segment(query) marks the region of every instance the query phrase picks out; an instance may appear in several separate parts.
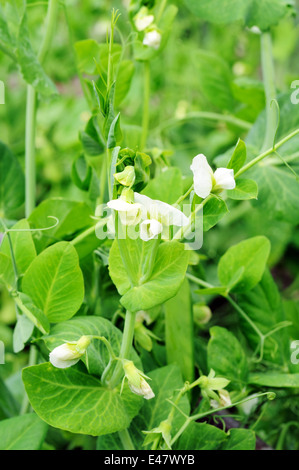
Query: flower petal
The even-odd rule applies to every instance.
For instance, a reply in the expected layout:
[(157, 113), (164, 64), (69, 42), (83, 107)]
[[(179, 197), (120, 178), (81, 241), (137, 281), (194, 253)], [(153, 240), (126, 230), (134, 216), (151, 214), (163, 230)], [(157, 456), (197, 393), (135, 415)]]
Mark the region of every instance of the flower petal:
[(143, 221), (140, 226), (140, 238), (144, 241), (148, 241), (153, 239), (162, 232), (163, 228), (162, 224), (158, 221), (154, 219), (150, 219)]
[(219, 168), (215, 171), (214, 175), (215, 183), (216, 183), (215, 188), (218, 189), (225, 189), (227, 190), (234, 189), (236, 185), (234, 177), (234, 170), (232, 169), (223, 168)]
[(202, 153), (193, 158), (192, 164), (191, 164), (190, 168), (193, 173), (194, 177), (194, 188), (195, 192), (198, 196), (202, 198), (206, 198), (210, 193), (212, 189), (213, 185), (213, 171), (207, 161), (206, 157)]

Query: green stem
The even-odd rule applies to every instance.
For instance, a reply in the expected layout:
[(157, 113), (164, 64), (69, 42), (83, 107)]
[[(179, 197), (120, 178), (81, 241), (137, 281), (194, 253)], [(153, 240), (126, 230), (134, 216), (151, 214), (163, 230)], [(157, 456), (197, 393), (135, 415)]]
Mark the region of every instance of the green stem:
[[(133, 341), (135, 325), (136, 313), (128, 311), (126, 312), (125, 323), (121, 347), (119, 356), (119, 359), (129, 359)], [(116, 366), (115, 370), (110, 381), (109, 382), (109, 386), (114, 389), (119, 383), (123, 375), (123, 367), (121, 361), (119, 361)]]
[(203, 119), (215, 121), (224, 122), (234, 125), (242, 129), (246, 130), (250, 130), (252, 126), (252, 123), (243, 120), (230, 115), (227, 115), (210, 112), (198, 111), (200, 112), (194, 112), (186, 114), (183, 118), (178, 118), (170, 119), (164, 122), (152, 131), (155, 133), (160, 133), (167, 129), (184, 123), (190, 120), (199, 119)]
[(158, 13), (156, 19), (156, 23), (158, 24), (161, 18), (166, 7), (167, 3), (168, 0), (162, 0), (161, 3), (161, 5)]
[(274, 105), (274, 100), (276, 100), (275, 71), (274, 67), (272, 49), (272, 41), (270, 32), (264, 32), (261, 36), (261, 57), (263, 76), (266, 99), (266, 131), (262, 151), (264, 151), (270, 147), (274, 145), (274, 142), (277, 125), (277, 113), (276, 109)]
[(277, 150), (282, 146), (288, 141), (294, 137), (299, 134), (299, 129), (297, 129), (291, 133), (284, 138), (282, 139), (276, 144), (267, 150), (262, 153), (258, 156), (252, 160), (246, 165), (244, 166), (236, 173), (235, 178), (239, 177), (241, 175), (245, 172), (252, 168), (255, 165)]
[(150, 62), (145, 60), (144, 65), (144, 95), (143, 108), (142, 131), (140, 147), (140, 150), (143, 151), (146, 145), (147, 141), (148, 132), (149, 124), (149, 113), (150, 91)]
[(124, 429), (124, 430), (118, 432), (119, 437), (125, 450), (135, 450), (135, 448), (130, 435), (128, 429)]
[(36, 195), (36, 175), (35, 152), (35, 138), (36, 116), (36, 107), (37, 97), (35, 89), (31, 85), (27, 85), (27, 92), (26, 114), (25, 157), (25, 215), (27, 219), (35, 207)]
[[(27, 219), (35, 207), (36, 197), (36, 175), (35, 152), (36, 115), (37, 101), (37, 94), (34, 88), (28, 84), (27, 89), (26, 120), (25, 142), (25, 176), (26, 180), (25, 187), (25, 213)], [(51, 44), (55, 31), (58, 7), (59, 7), (59, 0), (49, 0), (46, 22), (46, 32), (37, 57), (42, 65), (45, 60)]]

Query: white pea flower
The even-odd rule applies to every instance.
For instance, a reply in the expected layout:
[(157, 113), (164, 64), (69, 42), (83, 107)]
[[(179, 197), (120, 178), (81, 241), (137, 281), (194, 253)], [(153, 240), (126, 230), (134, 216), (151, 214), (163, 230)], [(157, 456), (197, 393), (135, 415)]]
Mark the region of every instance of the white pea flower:
[(128, 226), (136, 225), (140, 222), (142, 215), (142, 206), (138, 203), (134, 203), (134, 194), (132, 190), (125, 188), (122, 193), (121, 197), (117, 199), (109, 201), (107, 204), (108, 207), (118, 212), (120, 219), (122, 224)]
[(152, 29), (146, 32), (143, 40), (143, 44), (156, 50), (158, 50), (161, 44), (162, 35), (155, 29)]
[(49, 359), (53, 366), (61, 369), (70, 367), (76, 364), (86, 352), (91, 340), (88, 336), (83, 336), (76, 342), (67, 342), (55, 348), (49, 355)]
[(168, 204), (158, 200), (154, 200), (144, 195), (138, 193), (134, 193), (134, 200), (142, 206), (143, 219), (144, 219), (140, 226), (140, 238), (144, 241), (148, 241), (154, 238), (159, 234), (163, 234), (164, 228), (171, 226), (176, 226), (180, 227), (189, 225), (189, 219), (179, 210)]
[(135, 15), (134, 20), (135, 25), (137, 30), (139, 31), (143, 31), (149, 27), (153, 22), (154, 20), (154, 16), (149, 14), (149, 11), (147, 7), (142, 7), (139, 12)]
[(194, 188), (195, 192), (198, 196), (202, 198), (206, 198), (211, 192), (219, 192), (226, 189), (227, 190), (234, 189), (236, 185), (234, 177), (234, 170), (225, 168), (219, 168), (214, 172), (208, 163), (206, 158), (202, 153), (193, 158), (192, 164), (190, 168), (194, 175)]
[(150, 379), (143, 372), (136, 368), (133, 362), (128, 360), (123, 360), (123, 368), (125, 373), (125, 377), (128, 381), (129, 388), (133, 393), (143, 397), (148, 400), (154, 397), (155, 395), (148, 383), (146, 382), (145, 378)]

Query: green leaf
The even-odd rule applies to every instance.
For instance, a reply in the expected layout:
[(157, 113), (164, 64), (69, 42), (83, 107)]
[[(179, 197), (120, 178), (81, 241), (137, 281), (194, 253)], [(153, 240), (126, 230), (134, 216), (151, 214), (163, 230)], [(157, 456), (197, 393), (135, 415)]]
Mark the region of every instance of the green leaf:
[(202, 50), (195, 51), (194, 62), (198, 75), (198, 82), (202, 93), (206, 99), (219, 109), (232, 111), (235, 105), (235, 101), (233, 95), (231, 86), (232, 78), (232, 74), (226, 62), (215, 54)]
[(183, 194), (182, 174), (180, 169), (175, 167), (169, 167), (164, 171), (159, 174), (155, 178), (151, 180), (142, 193), (151, 198), (155, 200), (160, 200), (165, 202), (169, 204), (174, 204), (179, 198)]
[(9, 290), (15, 285), (15, 279), (14, 274), (11, 268), (11, 259), (6, 255), (2, 253), (0, 253), (0, 282), (2, 282), (6, 285)]
[[(150, 378), (150, 385), (156, 395), (152, 400), (145, 401), (137, 417), (134, 419), (130, 428), (130, 432), (136, 444), (136, 448), (142, 449), (142, 444), (144, 440), (145, 436), (141, 431), (148, 431), (158, 426), (162, 421), (167, 419), (169, 413), (173, 406), (166, 400), (170, 399), (173, 400), (174, 396), (174, 390), (178, 390), (182, 388), (184, 384), (182, 378), (179, 368), (173, 364), (168, 366), (159, 368), (147, 373)], [(171, 434), (174, 435), (185, 422), (185, 417), (177, 410), (175, 410)], [(186, 395), (180, 401), (179, 407), (184, 414), (189, 415), (190, 409), (189, 402)]]
[(286, 14), (290, 6), (295, 3), (291, 0), (232, 0), (200, 0), (184, 0), (191, 12), (202, 19), (218, 24), (226, 24), (238, 21), (244, 22), (246, 26), (258, 26), (261, 30), (266, 30), (270, 27), (277, 24)]
[(203, 209), (203, 230), (206, 231), (210, 230), (213, 227), (227, 214), (228, 210), (227, 205), (223, 199), (214, 197), (208, 201), (205, 205)]
[(14, 398), (9, 390), (5, 384), (0, 377), (0, 420), (12, 417), (18, 414), (18, 406)]
[(13, 51), (15, 44), (15, 39), (11, 36), (8, 25), (5, 18), (4, 12), (1, 6), (0, 7), (0, 44), (5, 47), (5, 48), (9, 53), (13, 53)]
[[(10, 233), (10, 236), (18, 273), (19, 276), (23, 275), (29, 266), (36, 256), (36, 251), (32, 236), (30, 232), (30, 227), (26, 219), (21, 219), (18, 223), (14, 225), (11, 229), (16, 231)], [(6, 236), (2, 242), (1, 246), (0, 251), (9, 257), (11, 257), (9, 242), (7, 236)], [(13, 267), (11, 262), (11, 269), (13, 274)]]
[[(256, 287), (249, 292), (238, 296), (238, 303), (248, 316), (263, 334), (267, 334), (285, 320), (280, 293), (268, 269), (266, 269), (260, 282)], [(288, 340), (284, 338), (284, 334), (286, 334), (287, 330), (282, 330), (272, 335), (265, 340), (264, 349), (264, 358), (268, 361), (277, 363), (282, 365), (289, 363), (290, 355), (289, 344)], [(240, 320), (242, 329), (252, 349), (255, 350), (259, 344), (260, 339), (251, 327), (242, 317)]]
[(48, 318), (50, 322), (59, 322), (70, 318), (79, 310), (84, 298), (84, 282), (76, 250), (72, 245), (66, 242), (60, 242), (43, 251), (32, 263), (25, 274), (22, 283), (22, 288), (24, 293), (31, 297), (36, 306), (43, 311)]
[(267, 371), (265, 372), (257, 372), (249, 374), (249, 383), (253, 385), (278, 388), (299, 388), (299, 373), (295, 374), (280, 373), (273, 371)]
[(14, 299), (19, 308), (30, 321), (44, 334), (49, 333), (50, 327), (48, 319), (45, 315), (41, 309), (40, 309), (33, 303), (31, 298), (27, 295), (21, 292), (17, 292)]
[(84, 191), (88, 191), (90, 184), (92, 176), (92, 168), (88, 163), (84, 155), (79, 155), (74, 161), (72, 167), (72, 178), (74, 182), (78, 188)]
[(26, 414), (21, 416), (11, 418), (0, 422), (0, 450), (40, 450), (45, 438), (48, 427), (44, 422), (39, 419), (34, 413), (30, 414)]
[(229, 248), (221, 258), (218, 265), (218, 276), (221, 284), (225, 286), (229, 285), (236, 274), (242, 267), (244, 270), (242, 276), (232, 290), (234, 292), (243, 292), (251, 290), (261, 279), (265, 269), (266, 264), (270, 251), (270, 242), (265, 236), (257, 236), (239, 243)]
[(242, 168), (245, 163), (247, 156), (246, 144), (240, 139), (239, 139), (232, 156), (228, 164), (227, 168), (229, 169), (233, 169), (235, 174)]
[(256, 446), (256, 439), (254, 431), (250, 430), (251, 429), (231, 428), (228, 433), (229, 437), (226, 441), (221, 448), (221, 450), (255, 450)]
[(20, 165), (15, 157), (7, 146), (0, 141), (0, 213), (7, 218), (12, 218), (16, 215), (16, 210), (23, 204), (25, 196), (25, 182), (23, 172)]
[(199, 423), (191, 422), (185, 431), (180, 438), (176, 447), (176, 450), (216, 450), (220, 448), (223, 443), (228, 439), (226, 433), (214, 426), (204, 423)]
[(13, 349), (14, 353), (17, 353), (23, 350), (27, 341), (30, 339), (34, 329), (34, 324), (24, 315), (20, 315), (17, 320), (16, 326), (15, 326), (13, 334)]
[(236, 337), (231, 332), (224, 328), (216, 326), (210, 329), (211, 337), (208, 344), (208, 365), (209, 369), (214, 369), (217, 375), (225, 378), (231, 381), (232, 386), (236, 386), (240, 391), (247, 382), (248, 372), (248, 366), (246, 356), (244, 351)]
[(112, 433), (127, 428), (133, 418), (138, 412), (142, 403), (142, 398), (132, 393), (126, 383), (121, 394), (119, 389), (109, 389), (103, 386), (99, 379), (78, 370), (74, 367), (66, 369), (57, 369), (49, 363), (23, 369), (23, 380), (31, 405), (39, 416), (50, 425), (74, 433), (85, 434), (96, 436)]
[(135, 71), (135, 67), (133, 62), (129, 60), (125, 60), (120, 63), (119, 67), (116, 81), (115, 98), (115, 106), (118, 107), (122, 102), (125, 98), (129, 91)]
[(25, 11), (25, 13), (20, 24), (17, 45), (17, 55), (23, 76), (26, 82), (33, 86), (37, 92), (43, 95), (48, 96), (53, 94), (57, 94), (57, 90), (54, 84), (46, 74), (37, 57), (32, 47), (29, 37), (29, 32), (27, 22), (27, 16)]
[[(67, 341), (77, 341), (81, 336), (85, 335), (104, 336), (109, 342), (116, 356), (119, 354), (122, 337), (121, 331), (105, 318), (91, 316), (83, 317), (78, 316), (70, 320), (55, 325), (51, 330), (51, 334), (42, 338), (50, 351)], [(93, 339), (87, 350), (88, 363), (88, 369), (91, 374), (101, 376), (109, 361), (109, 356), (106, 347), (101, 340)], [(138, 368), (141, 368), (140, 360), (136, 353), (132, 348), (130, 358)]]
[(82, 73), (93, 75), (95, 74), (97, 69), (96, 66), (96, 62), (99, 62), (101, 49), (99, 44), (93, 39), (87, 39), (76, 42), (74, 46), (76, 54), (77, 64), (78, 70)]
[(119, 246), (117, 240), (115, 240), (110, 251), (109, 264), (109, 269), (110, 275), (119, 292), (122, 296), (121, 301), (122, 305), (130, 311), (147, 310), (163, 303), (171, 298), (176, 294), (182, 283), (187, 269), (189, 254), (183, 245), (177, 242), (168, 242), (164, 243), (159, 246), (151, 274), (144, 279), (142, 270), (146, 252), (145, 247), (147, 248), (147, 253), (151, 255), (149, 250), (152, 245), (147, 242), (143, 242), (139, 239), (135, 240), (126, 239), (125, 242), (131, 266), (134, 266), (134, 272), (133, 287), (132, 287), (119, 250)]
[(111, 149), (115, 147), (121, 142), (122, 138), (122, 134), (120, 126), (120, 113), (118, 113), (116, 117), (113, 120), (109, 129), (108, 135), (107, 138), (107, 149)]
[[(194, 333), (193, 328), (193, 319), (191, 301), (191, 294), (189, 284), (187, 279), (185, 279), (178, 293), (164, 305), (165, 315), (165, 328), (166, 344), (167, 362), (179, 365), (183, 378), (191, 383), (194, 379), (194, 358), (193, 337)], [(178, 336), (178, 330), (180, 333)]]
[(231, 199), (240, 200), (257, 199), (258, 193), (258, 187), (256, 182), (252, 180), (248, 179), (237, 179), (235, 189), (227, 191), (227, 196)]
[[(87, 204), (60, 198), (53, 198), (44, 201), (33, 211), (28, 219), (31, 228), (36, 229), (50, 227), (54, 225), (56, 226), (49, 230), (42, 232), (34, 232), (33, 237), (37, 251), (39, 252), (49, 245), (59, 240), (65, 239), (69, 240), (72, 239), (77, 232), (82, 231), (96, 224), (90, 216), (95, 215)], [(48, 216), (56, 217), (59, 221), (57, 225)]]

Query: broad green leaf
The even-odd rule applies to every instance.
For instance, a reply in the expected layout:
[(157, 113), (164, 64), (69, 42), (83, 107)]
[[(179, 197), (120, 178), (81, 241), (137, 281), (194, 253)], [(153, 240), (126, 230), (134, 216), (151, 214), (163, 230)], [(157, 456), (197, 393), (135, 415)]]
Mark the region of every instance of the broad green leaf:
[(0, 282), (2, 282), (6, 285), (9, 290), (14, 286), (15, 286), (15, 277), (13, 272), (11, 268), (11, 259), (6, 255), (2, 253), (0, 253)]
[(216, 326), (210, 329), (211, 337), (208, 344), (208, 365), (209, 369), (214, 369), (217, 375), (226, 378), (231, 381), (232, 385), (241, 390), (247, 381), (248, 373), (248, 368), (247, 359), (245, 353), (236, 337), (231, 332), (224, 328)]
[(198, 16), (202, 19), (218, 24), (226, 24), (241, 20), (247, 26), (258, 26), (261, 30), (266, 30), (270, 27), (277, 24), (286, 14), (290, 6), (295, 3), (291, 0), (206, 0), (185, 0), (186, 5), (190, 9), (192, 13)]
[[(264, 274), (259, 284), (249, 292), (238, 296), (237, 302), (263, 334), (266, 334), (277, 327), (280, 323), (286, 320), (283, 312), (280, 294), (270, 272), (266, 269)], [(289, 362), (290, 354), (288, 340), (284, 337), (287, 333), (287, 328), (279, 331), (265, 340), (264, 349), (264, 358), (269, 361), (277, 363), (282, 365)], [(252, 349), (255, 350), (259, 344), (260, 339), (248, 323), (244, 319), (240, 318), (242, 329)]]
[(215, 426), (210, 425), (205, 423), (199, 423), (191, 422), (180, 438), (176, 446), (176, 450), (215, 450), (220, 449), (221, 445), (227, 440), (227, 436), (225, 432), (219, 429)]
[(50, 322), (58, 322), (66, 320), (70, 318), (79, 310), (84, 298), (84, 282), (76, 250), (72, 245), (66, 242), (60, 242), (43, 251), (32, 263), (25, 274), (22, 283), (22, 291), (32, 299), (36, 306), (44, 312)]
[(118, 107), (122, 102), (125, 98), (129, 91), (135, 71), (135, 67), (133, 62), (129, 60), (125, 60), (120, 63), (117, 76), (115, 94), (115, 106)]
[(226, 440), (220, 450), (255, 450), (256, 444), (256, 439), (254, 431), (249, 429), (233, 428), (228, 431), (228, 439)]
[[(22, 292), (17, 292), (14, 299), (18, 307), (25, 316), (44, 334), (49, 333), (50, 327), (48, 319), (43, 311), (35, 305), (30, 297)], [(26, 329), (28, 330), (28, 325)]]
[[(49, 230), (38, 232), (40, 231), (33, 232), (33, 238), (38, 252), (42, 251), (47, 246), (58, 240), (64, 239), (68, 240), (72, 239), (77, 232), (82, 231), (96, 224), (95, 222), (91, 217), (93, 213), (87, 204), (68, 200), (61, 198), (54, 198), (43, 201), (32, 213), (28, 219), (31, 228), (36, 229), (56, 226)], [(58, 218), (59, 223), (55, 226), (55, 220), (48, 217), (51, 216)]]
[(176, 294), (182, 283), (187, 269), (189, 254), (183, 245), (177, 242), (167, 242), (160, 245), (158, 249), (151, 273), (145, 279), (142, 271), (145, 261), (144, 254), (151, 255), (149, 242), (142, 242), (140, 239), (136, 240), (130, 240), (125, 240), (128, 255), (134, 268), (132, 281), (133, 285), (132, 287), (119, 250), (118, 242), (115, 240), (110, 251), (109, 264), (109, 269), (110, 275), (118, 290), (122, 296), (121, 301), (122, 305), (130, 311), (147, 310), (163, 303), (171, 298)]
[[(165, 329), (166, 343), (167, 363), (176, 363), (180, 368), (183, 378), (191, 383), (194, 379), (194, 360), (193, 337), (194, 333), (193, 328), (193, 319), (191, 301), (191, 294), (189, 284), (187, 279), (185, 279), (178, 293), (164, 305), (165, 315)], [(178, 336), (178, 330), (180, 333)]]
[[(151, 379), (149, 383), (155, 394), (153, 399), (145, 401), (137, 417), (134, 419), (130, 428), (130, 432), (136, 444), (136, 448), (143, 449), (142, 444), (144, 440), (145, 436), (141, 431), (148, 431), (158, 426), (161, 422), (167, 418), (172, 406), (167, 400), (169, 399), (173, 400), (174, 396), (174, 391), (182, 388), (184, 384), (178, 367), (174, 365), (169, 365), (146, 373)], [(171, 433), (173, 437), (185, 421), (185, 417), (176, 409), (173, 421), (173, 427)], [(186, 394), (180, 402), (179, 407), (183, 413), (188, 415), (190, 411), (190, 407)]]
[(101, 49), (98, 43), (93, 39), (87, 39), (76, 42), (74, 46), (76, 54), (77, 64), (78, 70), (82, 73), (84, 73), (92, 75), (96, 73), (96, 64), (100, 59), (100, 51)]
[[(121, 343), (122, 335), (120, 330), (114, 326), (111, 322), (104, 318), (92, 316), (76, 317), (70, 320), (55, 325), (51, 330), (51, 334), (43, 338), (47, 347), (51, 351), (56, 347), (62, 344), (66, 341), (77, 341), (81, 336), (85, 335), (104, 336), (109, 342), (116, 356), (119, 354)], [(88, 362), (87, 360), (88, 369), (91, 374), (101, 376), (109, 361), (109, 356), (106, 347), (101, 340), (93, 339), (87, 350)], [(132, 349), (130, 357), (139, 369), (141, 364), (136, 352)]]
[(298, 224), (299, 220), (299, 217), (297, 204), (299, 196), (299, 183), (294, 175), (290, 171), (288, 168), (281, 166), (275, 166), (265, 165), (257, 168), (251, 175), (257, 182), (259, 190), (259, 197), (258, 206), (266, 212), (267, 212), (269, 218), (274, 218), (292, 223), (294, 225)]
[(120, 395), (120, 388), (111, 389), (104, 387), (99, 379), (80, 371), (74, 367), (66, 369), (57, 369), (49, 363), (23, 369), (23, 380), (31, 405), (39, 416), (50, 425), (74, 433), (85, 434), (96, 436), (108, 434), (125, 429), (129, 426), (131, 421), (138, 412), (142, 403), (142, 398), (132, 393), (126, 383)]
[(46, 74), (37, 57), (32, 47), (29, 37), (29, 32), (27, 22), (27, 16), (25, 12), (20, 25), (17, 44), (17, 55), (23, 76), (26, 82), (33, 86), (38, 93), (47, 96), (58, 93), (54, 84)]
[(211, 53), (211, 51), (200, 50), (196, 52), (193, 60), (198, 74), (198, 83), (202, 93), (206, 99), (219, 109), (232, 111), (235, 105), (235, 101), (232, 92), (231, 84), (232, 80), (232, 74), (226, 62), (215, 54)]
[(208, 201), (205, 205), (203, 209), (203, 230), (206, 231), (210, 230), (213, 227), (227, 214), (228, 210), (227, 205), (223, 199), (214, 197)]
[(114, 433), (109, 435), (99, 436), (97, 439), (96, 450), (101, 450), (99, 451), (108, 450), (124, 450), (124, 447), (121, 441), (118, 433)]
[[(31, 232), (29, 231), (30, 227), (27, 221), (23, 219), (13, 226), (11, 230), (16, 230), (15, 232), (11, 232), (10, 236), (18, 273), (19, 276), (23, 275), (33, 260), (36, 256), (36, 251)], [(0, 251), (9, 257), (11, 257), (9, 242), (7, 237), (5, 237), (1, 245)], [(11, 269), (13, 273), (13, 267), (11, 263)]]
[(0, 142), (0, 213), (7, 218), (14, 218), (16, 211), (23, 204), (25, 195), (25, 184), (23, 172), (18, 161), (8, 147), (4, 144)]
[(224, 255), (222, 256), (218, 265), (218, 277), (223, 286), (228, 286), (240, 268), (244, 268), (243, 275), (231, 291), (240, 293), (245, 292), (250, 290), (259, 282), (262, 277), (270, 251), (270, 242), (265, 236), (257, 236), (244, 241), (237, 244), (228, 249)]
[(180, 169), (175, 167), (170, 167), (158, 174), (154, 179), (153, 178), (141, 193), (155, 200), (160, 200), (165, 202), (169, 204), (174, 204), (179, 198), (183, 194), (182, 174)]
[(237, 179), (235, 189), (227, 191), (227, 196), (231, 199), (240, 200), (257, 199), (258, 193), (258, 187), (256, 182), (252, 180), (248, 179), (242, 179)]
[(27, 341), (30, 339), (34, 329), (34, 324), (24, 315), (20, 315), (17, 320), (17, 322), (14, 329), (13, 336), (13, 349), (14, 353), (17, 353), (23, 350)]
[(265, 372), (254, 372), (249, 375), (249, 383), (253, 385), (278, 388), (299, 388), (299, 373), (295, 374), (280, 373), (273, 371), (267, 371)]
[(31, 414), (27, 414), (11, 418), (0, 422), (0, 450), (40, 450), (44, 441), (48, 427), (46, 423), (41, 420), (33, 413)]
[(85, 128), (85, 130), (80, 133), (80, 137), (85, 154), (89, 156), (98, 156), (102, 154), (105, 150), (105, 145), (103, 141), (97, 120), (97, 116), (92, 116), (89, 120)]
[(9, 390), (5, 384), (0, 377), (0, 420), (7, 418), (10, 418), (18, 414), (18, 406), (14, 398)]
[(233, 169), (235, 174), (242, 168), (246, 160), (247, 156), (246, 144), (240, 139), (239, 139), (232, 156), (228, 164), (227, 168), (229, 169)]

